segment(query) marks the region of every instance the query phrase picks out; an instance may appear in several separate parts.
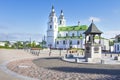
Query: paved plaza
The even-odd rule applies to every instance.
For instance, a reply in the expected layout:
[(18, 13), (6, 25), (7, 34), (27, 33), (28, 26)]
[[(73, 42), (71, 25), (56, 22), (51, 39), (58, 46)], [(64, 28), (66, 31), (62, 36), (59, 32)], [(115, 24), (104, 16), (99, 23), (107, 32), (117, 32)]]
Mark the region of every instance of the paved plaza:
[[(2, 66), (3, 68), (2, 64), (6, 62), (11, 62), (6, 65), (10, 70), (11, 70), (17, 73), (16, 76), (12, 74), (9, 72), (6, 73), (7, 70), (5, 71), (2, 70), (2, 68), (0, 68), (0, 76), (2, 79), (3, 80), (36, 80), (34, 79), (43, 80), (120, 80), (120, 65), (116, 65), (98, 64), (81, 64), (66, 62), (61, 60), (59, 52), (61, 51), (57, 50), (52, 51), (52, 53), (50, 57), (49, 54), (49, 50), (44, 50), (40, 51), (39, 57), (38, 55), (31, 54), (29, 51), (19, 50), (9, 50), (1, 49), (0, 52), (1, 53), (0, 56), (1, 56), (0, 61), (0, 67)], [(62, 53), (61, 56), (63, 56), (66, 52), (65, 50), (60, 53)], [(30, 76), (28, 77), (20, 77), (18, 76), (19, 74), (25, 76)], [(110, 54), (109, 54), (105, 57), (110, 57)], [(104, 54), (103, 55), (105, 58)], [(32, 78), (29, 78), (30, 77)]]
[(6, 73), (6, 70), (3, 70), (3, 68), (2, 64), (4, 64), (6, 62), (13, 60), (17, 60), (25, 58), (34, 58), (37, 56), (34, 56), (25, 52), (22, 50), (12, 50), (0, 49), (0, 76), (1, 80), (22, 80), (22, 79), (17, 77), (13, 75), (10, 74), (12, 73)]

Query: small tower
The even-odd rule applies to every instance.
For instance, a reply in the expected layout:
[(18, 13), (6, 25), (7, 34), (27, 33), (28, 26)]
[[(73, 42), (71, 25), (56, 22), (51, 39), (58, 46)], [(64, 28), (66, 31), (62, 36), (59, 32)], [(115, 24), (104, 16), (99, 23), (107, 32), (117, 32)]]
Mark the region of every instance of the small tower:
[(80, 26), (80, 21), (78, 21), (78, 26)]
[(51, 48), (55, 48), (55, 39), (57, 38), (58, 26), (57, 17), (53, 6), (52, 5), (52, 9), (49, 15), (48, 25), (47, 34), (47, 46)]
[(63, 27), (64, 26), (66, 25), (66, 21), (64, 17), (64, 16), (62, 9), (59, 17), (59, 26)]
[[(93, 22), (93, 19), (92, 22), (87, 30), (84, 32), (85, 36), (85, 55), (86, 61), (91, 62), (100, 62), (101, 60), (101, 35), (102, 33), (96, 26)], [(98, 35), (99, 37), (99, 43), (96, 43), (95, 40), (95, 36)]]

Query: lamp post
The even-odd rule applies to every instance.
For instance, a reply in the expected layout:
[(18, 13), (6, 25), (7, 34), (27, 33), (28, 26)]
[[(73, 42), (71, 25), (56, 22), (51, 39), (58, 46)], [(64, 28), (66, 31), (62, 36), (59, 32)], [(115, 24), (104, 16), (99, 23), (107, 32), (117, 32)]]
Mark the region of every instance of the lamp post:
[(49, 57), (51, 54), (51, 48), (52, 44), (49, 45), (50, 47)]
[(56, 48), (56, 38), (55, 40), (55, 50)]
[(43, 48), (43, 38), (42, 40), (42, 50)]
[(61, 47), (60, 50), (60, 54), (59, 54), (61, 57)]
[(79, 40), (78, 38), (77, 45), (77, 57), (79, 55), (78, 50)]
[(30, 38), (29, 45), (30, 43), (29, 47), (31, 53), (31, 36)]
[(68, 54), (67, 42), (67, 39), (65, 39), (66, 43), (66, 50)]

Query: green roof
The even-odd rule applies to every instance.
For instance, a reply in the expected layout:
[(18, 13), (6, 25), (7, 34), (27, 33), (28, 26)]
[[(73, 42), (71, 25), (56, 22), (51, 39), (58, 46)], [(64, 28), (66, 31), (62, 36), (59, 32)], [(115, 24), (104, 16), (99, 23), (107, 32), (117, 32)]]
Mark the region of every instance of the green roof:
[(58, 27), (58, 31), (76, 31), (87, 30), (88, 28), (88, 26), (84, 25), (80, 25), (82, 26), (70, 26)]

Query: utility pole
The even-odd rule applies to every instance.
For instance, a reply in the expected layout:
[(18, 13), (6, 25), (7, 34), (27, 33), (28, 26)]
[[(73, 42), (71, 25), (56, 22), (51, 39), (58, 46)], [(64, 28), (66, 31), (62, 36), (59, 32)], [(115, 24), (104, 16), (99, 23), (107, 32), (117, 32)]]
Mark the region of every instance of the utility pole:
[(30, 36), (30, 42), (29, 40), (30, 47), (29, 45), (30, 52), (31, 54), (31, 38)]

